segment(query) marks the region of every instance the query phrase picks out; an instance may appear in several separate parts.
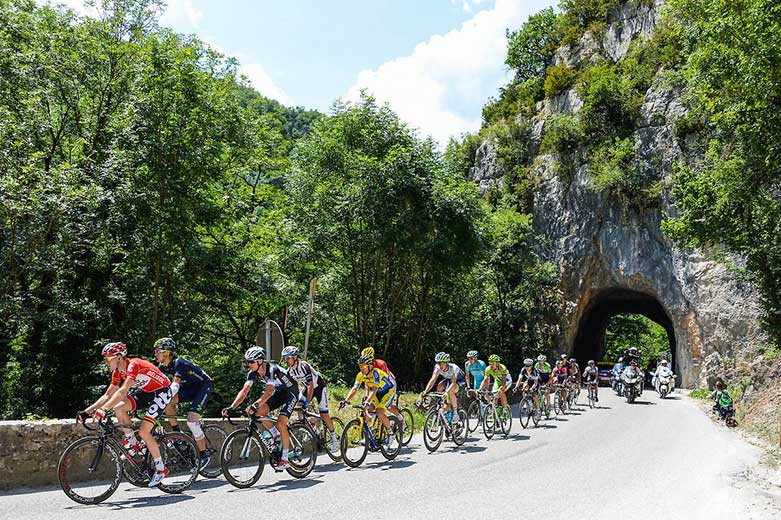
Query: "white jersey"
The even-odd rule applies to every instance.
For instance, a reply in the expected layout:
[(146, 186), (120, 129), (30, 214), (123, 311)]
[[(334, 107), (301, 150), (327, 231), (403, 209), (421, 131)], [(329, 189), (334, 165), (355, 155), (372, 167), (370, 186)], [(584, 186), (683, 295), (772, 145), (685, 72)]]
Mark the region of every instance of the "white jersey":
[(311, 380), (316, 388), (320, 382), (324, 380), (318, 371), (313, 368), (310, 364), (305, 361), (299, 360), (295, 368), (289, 368), (288, 373), (296, 382), (305, 384), (306, 386)]
[(453, 363), (448, 363), (448, 367), (446, 370), (442, 370), (438, 362), (434, 367), (433, 374), (441, 376), (447, 379), (451, 379), (458, 376), (463, 373), (463, 372), (459, 366)]

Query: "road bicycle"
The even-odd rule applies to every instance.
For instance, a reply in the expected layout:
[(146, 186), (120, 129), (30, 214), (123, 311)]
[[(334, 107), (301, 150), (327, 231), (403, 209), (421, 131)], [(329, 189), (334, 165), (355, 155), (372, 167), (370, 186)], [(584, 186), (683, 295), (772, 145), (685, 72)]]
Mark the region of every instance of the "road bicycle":
[(375, 412), (369, 412), (367, 403), (360, 405), (348, 405), (352, 408), (358, 410), (358, 416), (346, 424), (341, 437), (341, 450), (342, 460), (349, 466), (354, 468), (360, 466), (365, 459), (369, 451), (375, 452), (380, 451), (387, 460), (393, 460), (400, 453), (402, 445), (402, 434), (399, 419), (389, 412), (387, 416), (390, 426), (390, 430), (384, 425)]
[(468, 431), (468, 419), (467, 412), (461, 407), (457, 407), (453, 414), (450, 423), (448, 420), (444, 411), (446, 404), (447, 394), (438, 392), (429, 392), (423, 396), (430, 398), (430, 403), (428, 407), (428, 412), (425, 418), (423, 427), (424, 433), (424, 443), (429, 452), (433, 452), (437, 450), (445, 437), (451, 440), (458, 446), (461, 446), (465, 442)]
[(586, 384), (588, 391), (588, 403), (590, 408), (594, 408), (596, 405), (596, 397), (595, 382), (588, 381)]
[(482, 420), (484, 433), (487, 439), (491, 439), (496, 432), (498, 426), (506, 437), (510, 434), (512, 423), (512, 414), (510, 405), (505, 407), (496, 403), (501, 395), (499, 391), (491, 391), (489, 397), (489, 401)]
[[(104, 501), (115, 492), (124, 476), (135, 486), (146, 487), (156, 470), (151, 454), (145, 448), (139, 453), (134, 450), (125, 449), (114, 433), (121, 428), (113, 423), (109, 414), (103, 419), (94, 422), (95, 427), (84, 423), (84, 428), (95, 434), (78, 439), (66, 448), (59, 459), (57, 472), (60, 486), (70, 499), (83, 505), (93, 505)], [(168, 474), (157, 487), (167, 493), (178, 494), (188, 489), (196, 479), (199, 471), (199, 452), (191, 437), (183, 433), (166, 431), (158, 421), (152, 431), (160, 449), (160, 454)]]
[(555, 389), (554, 398), (553, 409), (556, 415), (563, 414), (567, 414), (567, 399), (564, 398), (564, 393), (565, 383), (560, 384), (555, 384)]
[[(262, 422), (267, 421), (276, 422), (274, 418), (268, 416), (258, 417), (254, 414), (249, 416), (246, 426), (238, 428), (229, 434), (222, 446), (220, 453), (220, 462), (223, 474), (228, 482), (238, 488), (248, 488), (255, 484), (261, 476), (267, 461), (275, 471), (283, 471), (278, 467), (281, 459), (281, 441), (275, 441)], [(290, 446), (286, 471), (295, 478), (303, 478), (310, 474), (316, 463), (318, 439), (304, 424), (287, 423)], [(228, 417), (229, 424), (234, 425), (233, 421)]]
[[(217, 478), (222, 472), (219, 457), (221, 447), (228, 434), (225, 429), (216, 424), (204, 425), (202, 418), (199, 423), (204, 434), (206, 446), (206, 452), (210, 459), (207, 465), (201, 468), (199, 474), (206, 478)], [(180, 403), (177, 406), (177, 415), (161, 417), (160, 422), (170, 426), (170, 424), (167, 419), (172, 418), (176, 418), (181, 428), (182, 422), (186, 422), (187, 413), (182, 413), (182, 409), (189, 408)], [(182, 430), (182, 433), (189, 434), (192, 438), (192, 433), (188, 430)]]
[(473, 401), (468, 405), (467, 412), (468, 430), (470, 434), (476, 431), (477, 427), (482, 424), (484, 415), (489, 403), (486, 397), (490, 392), (472, 389), (468, 389), (467, 392), (467, 396), (473, 397)]
[(399, 393), (396, 393), (389, 406), (396, 406), (404, 419), (402, 426), (402, 446), (407, 446), (411, 441), (414, 431), (414, 418), (412, 412), (407, 408), (401, 406)]
[[(523, 387), (521, 400), (519, 404), (519, 421), (523, 429), (525, 429), (529, 426), (530, 418), (536, 428), (541, 418), (542, 413), (540, 407), (535, 406), (533, 398), (533, 393), (530, 389)], [(542, 406), (542, 398), (537, 397), (540, 399)]]
[(546, 419), (550, 419), (551, 411), (551, 406), (548, 402), (549, 397), (550, 393), (549, 389), (548, 384), (542, 384), (540, 387), (540, 407), (541, 413), (545, 415)]
[(581, 388), (579, 381), (573, 379), (570, 383), (568, 390), (568, 400), (567, 404), (570, 409), (577, 405), (577, 400), (579, 396)]
[(334, 428), (333, 432), (328, 430), (318, 412), (313, 411), (311, 408), (305, 409), (300, 406), (296, 406), (293, 411), (296, 415), (296, 419), (291, 423), (301, 425), (308, 429), (313, 436), (317, 439), (317, 446), (319, 450), (325, 451), (329, 458), (336, 462), (341, 461), (341, 451), (339, 447), (335, 452), (332, 447), (332, 436), (335, 436), (337, 440), (337, 445), (344, 429), (344, 424), (341, 419), (331, 416), (332, 423)]

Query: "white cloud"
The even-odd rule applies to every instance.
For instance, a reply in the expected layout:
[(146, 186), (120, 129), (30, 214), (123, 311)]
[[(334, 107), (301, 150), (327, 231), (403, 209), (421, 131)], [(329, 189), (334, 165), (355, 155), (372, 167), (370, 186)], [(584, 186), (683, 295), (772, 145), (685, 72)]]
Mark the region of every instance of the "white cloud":
[(160, 24), (167, 27), (171, 27), (175, 30), (181, 31), (186, 28), (197, 29), (203, 16), (203, 12), (193, 6), (192, 0), (167, 0), (167, 7), (163, 15), (160, 20)]
[(285, 105), (293, 105), (292, 100), (286, 92), (273, 81), (261, 64), (247, 64), (239, 67), (239, 72), (247, 77), (254, 88), (263, 95), (276, 100)]
[[(529, 15), (548, 5), (554, 4), (555, 0), (531, 2), (520, 0), (497, 0), (493, 8), (482, 10), (460, 27), (442, 35), (435, 35), (417, 45), (411, 55), (397, 58), (376, 68), (361, 71), (346, 95), (347, 100), (357, 100), (361, 89), (365, 89), (380, 101), (389, 103), (402, 119), (443, 144), (452, 136), (479, 129), (481, 122), (481, 110), (488, 97), (496, 94), (498, 87), (506, 83), (508, 78), (504, 62), (506, 51), (505, 29), (519, 27)], [(470, 0), (474, 6), (483, 0)]]

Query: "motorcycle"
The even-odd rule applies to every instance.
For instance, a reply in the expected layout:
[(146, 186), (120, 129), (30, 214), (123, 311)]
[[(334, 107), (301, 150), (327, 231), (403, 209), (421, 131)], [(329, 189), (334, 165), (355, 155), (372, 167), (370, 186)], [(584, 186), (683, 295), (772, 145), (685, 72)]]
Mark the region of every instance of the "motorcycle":
[(663, 399), (670, 393), (674, 392), (675, 382), (675, 375), (669, 370), (661, 373), (656, 376), (654, 381), (656, 390), (659, 394), (661, 399)]
[(611, 385), (612, 389), (619, 397), (623, 397), (623, 391), (621, 379), (620, 374), (614, 373), (611, 377)]
[(635, 367), (628, 367), (623, 373), (621, 378), (624, 396), (626, 397), (627, 403), (633, 403), (635, 399), (641, 392), (641, 386), (642, 376), (639, 370)]

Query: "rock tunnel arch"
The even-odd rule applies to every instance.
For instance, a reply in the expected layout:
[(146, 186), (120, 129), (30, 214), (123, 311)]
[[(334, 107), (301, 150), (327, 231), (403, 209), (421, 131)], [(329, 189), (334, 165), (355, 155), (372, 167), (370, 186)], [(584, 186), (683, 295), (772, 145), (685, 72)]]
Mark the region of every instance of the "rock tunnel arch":
[(608, 324), (611, 318), (619, 314), (639, 314), (648, 318), (661, 326), (666, 330), (670, 347), (672, 367), (675, 371), (678, 359), (676, 336), (672, 319), (660, 301), (654, 296), (640, 291), (620, 288), (607, 288), (593, 294), (581, 315), (572, 349), (572, 355), (578, 359), (582, 365), (584, 361), (589, 359), (602, 360), (605, 352), (605, 337)]

